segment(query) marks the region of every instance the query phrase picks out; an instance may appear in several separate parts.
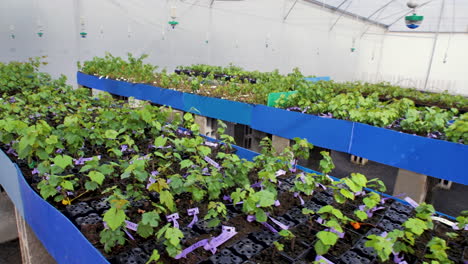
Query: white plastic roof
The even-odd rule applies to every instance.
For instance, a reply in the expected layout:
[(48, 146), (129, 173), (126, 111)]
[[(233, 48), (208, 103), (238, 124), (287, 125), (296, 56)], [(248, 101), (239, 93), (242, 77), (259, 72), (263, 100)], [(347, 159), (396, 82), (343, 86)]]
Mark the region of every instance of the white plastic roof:
[[(468, 32), (468, 0), (415, 0), (421, 6), (416, 9), (416, 14), (424, 16), (424, 20), (420, 27), (414, 30), (407, 28), (404, 19), (404, 15), (411, 14), (412, 9), (407, 6), (407, 0), (305, 0), (318, 4), (325, 4), (332, 8), (338, 8), (337, 12), (348, 12), (356, 15), (387, 26), (389, 31), (409, 31), (432, 32), (436, 32), (438, 28), (439, 17), (442, 17), (439, 32)], [(444, 8), (441, 16), (441, 8)]]

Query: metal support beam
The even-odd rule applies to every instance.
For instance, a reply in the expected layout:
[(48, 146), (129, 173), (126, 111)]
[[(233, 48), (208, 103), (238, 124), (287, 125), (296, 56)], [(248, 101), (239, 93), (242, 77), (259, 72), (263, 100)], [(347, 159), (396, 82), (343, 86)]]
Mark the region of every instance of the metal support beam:
[(335, 12), (339, 11), (343, 13), (346, 16), (348, 16), (352, 18), (357, 19), (361, 21), (370, 23), (375, 25), (386, 29), (388, 25), (372, 20), (368, 20), (367, 18), (357, 14), (354, 14), (350, 12), (342, 10), (338, 10), (337, 7), (327, 4), (323, 1), (315, 0), (302, 0), (305, 2), (313, 4), (318, 6), (322, 8), (323, 9), (327, 9), (331, 11), (331, 12)]
[(284, 18), (283, 17), (283, 21), (285, 21), (295, 6), (297, 4), (298, 0), (295, 0), (295, 1), (291, 7), (288, 11)]
[[(387, 7), (393, 2), (397, 0), (392, 0), (386, 4), (378, 9), (369, 16), (367, 18), (369, 21), (371, 17), (372, 17), (379, 12), (384, 10)], [(366, 34), (370, 27), (370, 25), (368, 25), (361, 35), (360, 38), (361, 38)]]
[[(413, 12), (413, 10), (409, 10), (411, 11), (405, 13), (404, 15), (400, 17), (396, 20), (387, 26), (389, 28), (396, 23), (405, 17)], [(428, 1), (422, 4), (417, 7), (418, 8), (422, 7), (434, 1), (435, 0), (432, 0)]]
[(438, 39), (440, 27), (445, 5), (445, 0), (442, 0), (442, 6), (441, 6), (439, 18), (438, 22), (437, 31), (434, 38), (433, 46), (429, 64), (427, 72), (424, 86), (424, 90), (428, 89), (427, 88), (428, 82), (430, 77), (430, 73), (431, 73), (434, 56), (435, 51)]
[[(336, 25), (347, 10), (351, 4), (352, 2), (352, 0), (351, 0), (346, 8), (342, 11), (337, 19), (331, 27), (329, 31), (332, 31), (333, 29)], [(342, 6), (341, 5), (348, 1), (348, 0), (343, 1), (345, 2), (341, 2), (343, 3), (339, 5), (338, 8)]]
[(392, 2), (394, 2), (397, 0), (392, 0), (390, 1), (386, 4), (378, 9), (369, 16), (366, 18), (369, 19), (379, 12), (380, 11), (384, 9), (389, 6)]

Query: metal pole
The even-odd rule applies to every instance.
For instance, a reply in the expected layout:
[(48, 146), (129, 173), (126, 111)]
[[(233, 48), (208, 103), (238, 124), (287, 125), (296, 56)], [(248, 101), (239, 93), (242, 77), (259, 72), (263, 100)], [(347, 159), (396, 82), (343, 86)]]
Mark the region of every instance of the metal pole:
[[(340, 15), (337, 19), (332, 26), (329, 31), (332, 31), (335, 26), (341, 18), (346, 11), (347, 9), (350, 5), (352, 1), (353, 0), (351, 0), (346, 8), (343, 10), (342, 11), (340, 14)], [(339, 7), (345, 2), (349, 1), (347, 0), (345, 0), (341, 5), (340, 3)]]
[(211, 8), (215, 0), (211, 0), (210, 7)]
[(440, 12), (437, 29), (434, 39), (432, 51), (428, 68), (426, 76), (426, 78), (424, 86), (424, 90), (428, 89), (427, 88), (428, 83), (430, 75), (432, 69), (432, 65), (435, 51), (439, 34), (440, 27), (443, 13), (445, 4), (445, 0), (443, 0)]
[(368, 17), (367, 19), (369, 19), (373, 16), (379, 12), (379, 11), (384, 9), (388, 6), (393, 2), (396, 0), (392, 0), (386, 4), (378, 9), (369, 16)]
[(285, 21), (295, 6), (297, 4), (298, 0), (295, 0), (295, 1), (287, 13), (283, 19), (283, 21)]

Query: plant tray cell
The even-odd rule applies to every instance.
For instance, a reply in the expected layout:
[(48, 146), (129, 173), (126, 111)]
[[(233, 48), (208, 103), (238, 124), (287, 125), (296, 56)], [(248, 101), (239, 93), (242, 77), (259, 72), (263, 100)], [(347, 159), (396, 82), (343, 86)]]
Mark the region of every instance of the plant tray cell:
[(399, 213), (399, 212), (393, 209), (391, 209), (387, 211), (384, 216), (388, 219), (395, 223), (397, 223), (401, 224), (405, 222), (409, 217), (408, 215), (403, 213)]
[(399, 229), (402, 230), (403, 228), (400, 224), (394, 223), (387, 219), (383, 219), (378, 225), (378, 227), (382, 228), (385, 231), (389, 232), (395, 229)]
[(149, 258), (149, 256), (145, 253), (144, 253), (142, 249), (138, 248), (135, 248), (127, 252), (120, 253), (116, 258), (116, 263), (119, 264), (145, 264)]
[(295, 222), (296, 224), (305, 223), (310, 218), (306, 215), (302, 214), (302, 212), (300, 208), (295, 207), (295, 208), (290, 209), (284, 216), (286, 218), (290, 220)]
[(98, 200), (96, 200), (91, 202), (91, 206), (97, 211), (101, 213), (110, 208), (110, 204), (105, 200), (108, 198), (102, 198)]
[(234, 253), (227, 249), (224, 249), (215, 255), (210, 257), (209, 259), (212, 264), (233, 264), (242, 263), (243, 261), (244, 260), (240, 257), (234, 254)]
[(153, 240), (149, 240), (140, 245), (140, 248), (144, 250), (148, 255), (151, 255), (154, 249), (156, 249), (160, 252), (164, 252), (164, 246), (163, 248), (162, 244), (159, 244), (155, 241)]
[(250, 239), (267, 247), (273, 244), (273, 242), (278, 240), (280, 236), (276, 233), (272, 233), (271, 231), (267, 230), (263, 231), (249, 234), (249, 236), (248, 236)]
[(181, 242), (185, 244), (186, 242), (192, 238), (199, 236), (200, 234), (196, 232), (196, 231), (191, 228), (187, 227), (184, 227), (180, 229), (184, 235), (184, 236), (181, 241)]
[[(283, 224), (286, 225), (290, 228), (294, 227), (297, 224), (294, 222), (289, 220), (282, 216), (281, 216), (274, 218)], [(280, 231), (279, 226), (277, 230)], [(274, 226), (276, 226), (275, 224)]]
[(200, 221), (199, 221), (194, 225), (194, 229), (198, 232), (204, 234), (212, 233), (213, 232), (219, 231), (221, 230), (220, 226), (214, 227), (208, 227), (209, 220), (202, 220)]
[(79, 216), (85, 216), (90, 213), (94, 211), (94, 209), (87, 204), (89, 203), (83, 202), (79, 202), (81, 203), (66, 206), (66, 210), (67, 212), (73, 219)]
[(355, 252), (351, 251), (349, 251), (345, 253), (340, 257), (340, 263), (345, 264), (366, 264), (371, 263), (371, 260), (368, 259), (361, 256)]
[(381, 229), (377, 228), (373, 228), (371, 229), (367, 232), (365, 236), (368, 237), (366, 236), (373, 235), (379, 235), (384, 232)]
[(251, 240), (247, 238), (241, 240), (234, 244), (231, 248), (231, 250), (241, 256), (245, 259), (249, 259), (261, 252), (264, 248), (261, 244), (255, 243)]
[(85, 225), (95, 224), (102, 223), (102, 217), (95, 213), (92, 213), (87, 216), (83, 217), (79, 217), (75, 220), (78, 226)]
[(398, 202), (394, 202), (391, 206), (390, 208), (395, 210), (401, 213), (407, 214), (411, 214), (414, 210), (414, 208), (412, 206), (408, 205)]
[(333, 203), (334, 201), (333, 197), (328, 195), (329, 194), (325, 194), (325, 192), (319, 192), (321, 193), (314, 194), (312, 199), (316, 202), (323, 205), (328, 205)]
[(311, 200), (310, 200), (306, 202), (305, 202), (303, 206), (308, 209), (313, 210), (315, 212), (317, 212), (322, 207), (323, 207), (322, 205), (315, 202)]
[(281, 192), (285, 192), (289, 191), (292, 186), (292, 185), (288, 183), (283, 181), (281, 184), (281, 185), (278, 186), (278, 191)]
[(365, 245), (365, 241), (366, 243), (367, 239), (363, 239), (356, 243), (353, 249), (361, 255), (367, 258), (372, 258), (376, 256), (376, 253), (374, 249), (369, 247), (366, 247)]

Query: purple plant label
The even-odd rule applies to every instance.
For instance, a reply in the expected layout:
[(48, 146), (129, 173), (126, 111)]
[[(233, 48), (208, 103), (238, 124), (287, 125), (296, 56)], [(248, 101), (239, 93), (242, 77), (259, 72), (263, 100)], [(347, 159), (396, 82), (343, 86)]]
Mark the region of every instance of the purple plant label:
[(407, 197), (403, 199), (411, 205), (411, 206), (415, 208), (419, 206), (419, 204), (412, 199), (413, 198)]
[(205, 141), (204, 144), (211, 147), (217, 147), (218, 145), (218, 143), (208, 142), (210, 141)]
[(331, 229), (326, 229), (325, 231), (333, 232), (333, 233), (337, 234), (339, 238), (344, 238), (345, 233), (344, 232), (340, 232), (333, 228), (329, 228)]
[(293, 173), (296, 172), (297, 159), (294, 159), (289, 163), (293, 166), (289, 169), (291, 173), (292, 171)]
[(356, 196), (363, 196), (367, 193), (364, 191), (358, 191), (360, 192), (356, 192), (355, 195)]
[(133, 236), (126, 230), (124, 228), (124, 232), (128, 235), (131, 240), (135, 240)]
[(218, 236), (210, 240), (204, 247), (205, 250), (209, 250), (214, 254), (216, 253), (217, 247), (221, 245), (231, 238), (237, 234), (234, 227), (223, 226), (222, 229), (222, 233)]
[(271, 220), (282, 229), (288, 230), (289, 228), (290, 227), (286, 225), (277, 220), (272, 217), (269, 217), (270, 221)]
[(315, 259), (315, 262), (322, 263), (330, 264), (334, 264), (334, 263), (322, 256), (318, 255), (317, 255)]
[(327, 190), (327, 187), (320, 183), (318, 183), (317, 182), (316, 187), (320, 187), (319, 186), (324, 190)]
[(281, 205), (279, 200), (276, 200), (274, 204), (276, 207), (280, 206)]
[(197, 214), (199, 214), (199, 210), (197, 206), (196, 208), (192, 208), (187, 210), (189, 216), (193, 216), (193, 220), (191, 221), (187, 227), (192, 228), (193, 226), (198, 220)]
[(252, 188), (258, 188), (262, 187), (262, 182), (260, 181), (258, 182), (257, 182), (251, 185)]
[(173, 224), (175, 228), (179, 228), (179, 224), (177, 220), (178, 218), (179, 220), (179, 216), (178, 213), (175, 213), (167, 216), (166, 217), (169, 222), (173, 222)]
[(404, 261), (404, 257), (402, 255), (400, 258), (399, 253), (397, 253), (394, 251), (392, 251), (393, 255), (393, 259), (394, 263), (402, 263)]
[(205, 155), (204, 160), (219, 170), (222, 167), (219, 164), (207, 156), (206, 157)]
[(197, 242), (191, 246), (183, 250), (180, 254), (175, 257), (175, 259), (186, 258), (187, 255), (196, 249), (203, 246), (207, 245), (208, 241), (208, 239), (204, 239), (202, 240)]
[(126, 226), (126, 228), (131, 229), (129, 230), (137, 231), (138, 225), (138, 224), (125, 220)]
[(156, 179), (155, 179), (151, 177), (148, 179), (148, 185), (147, 183), (146, 189), (148, 189), (149, 191), (150, 186), (156, 182)]
[(299, 198), (301, 205), (304, 205), (305, 202), (304, 201), (298, 192), (295, 192), (294, 194), (294, 198), (295, 197)]
[(278, 233), (278, 232), (274, 227), (269, 224), (265, 222), (262, 223), (263, 225), (264, 226), (272, 232), (274, 233)]
[(202, 170), (202, 174), (206, 176), (208, 176), (212, 174), (210, 173), (208, 168), (203, 168)]
[(304, 173), (300, 173), (299, 176), (300, 180), (304, 183), (306, 183), (305, 174)]
[(246, 218), (248, 222), (252, 222), (256, 220), (256, 217), (253, 215), (247, 215), (247, 218)]
[(277, 171), (276, 170), (275, 176), (278, 177), (286, 174), (286, 171), (285, 171), (281, 169)]
[(323, 219), (319, 217), (316, 221), (316, 222), (320, 224), (324, 224), (325, 222)]

